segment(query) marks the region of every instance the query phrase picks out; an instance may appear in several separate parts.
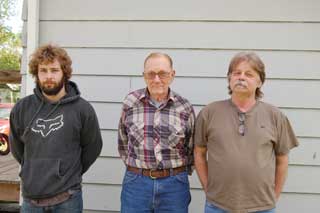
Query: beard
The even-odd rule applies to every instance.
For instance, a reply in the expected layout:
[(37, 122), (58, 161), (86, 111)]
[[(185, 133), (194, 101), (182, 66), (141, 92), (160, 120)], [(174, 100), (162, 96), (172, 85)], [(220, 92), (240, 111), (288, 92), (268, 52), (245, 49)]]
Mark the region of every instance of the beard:
[[(44, 94), (49, 95), (47, 96), (52, 96), (56, 95), (60, 92), (64, 85), (65, 81), (64, 76), (59, 82), (47, 81), (41, 83), (38, 78), (37, 83), (37, 84)], [(46, 85), (49, 84), (50, 84), (50, 86)]]

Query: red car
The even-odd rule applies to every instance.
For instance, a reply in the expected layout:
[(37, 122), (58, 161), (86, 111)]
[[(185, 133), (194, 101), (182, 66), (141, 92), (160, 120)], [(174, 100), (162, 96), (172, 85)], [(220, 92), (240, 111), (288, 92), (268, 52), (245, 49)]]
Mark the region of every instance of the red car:
[(14, 104), (8, 103), (0, 103), (0, 155), (7, 155), (10, 151), (9, 142), (8, 138), (10, 130), (9, 118), (11, 110)]

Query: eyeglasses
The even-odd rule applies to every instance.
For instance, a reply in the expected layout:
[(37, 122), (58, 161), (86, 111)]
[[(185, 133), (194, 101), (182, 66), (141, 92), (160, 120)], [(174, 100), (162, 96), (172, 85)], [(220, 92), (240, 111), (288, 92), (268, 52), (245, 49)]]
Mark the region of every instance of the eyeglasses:
[(156, 72), (150, 71), (152, 72), (143, 72), (143, 76), (144, 74), (145, 78), (149, 79), (153, 79), (157, 76), (156, 75), (161, 79), (165, 79), (169, 77), (171, 73), (171, 72), (162, 71)]
[(245, 113), (241, 112), (238, 113), (239, 124), (238, 131), (240, 135), (244, 136), (245, 134)]

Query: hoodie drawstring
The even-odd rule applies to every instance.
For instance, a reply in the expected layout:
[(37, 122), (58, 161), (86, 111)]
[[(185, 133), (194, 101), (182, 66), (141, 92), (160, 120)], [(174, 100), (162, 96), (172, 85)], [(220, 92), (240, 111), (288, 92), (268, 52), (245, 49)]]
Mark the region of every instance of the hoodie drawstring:
[(42, 108), (44, 104), (44, 102), (42, 99), (41, 103), (36, 112), (33, 116), (32, 118), (25, 129), (22, 135), (22, 139), (24, 139), (26, 135), (30, 130), (30, 127), (32, 123), (35, 119), (36, 117), (40, 112), (40, 111)]

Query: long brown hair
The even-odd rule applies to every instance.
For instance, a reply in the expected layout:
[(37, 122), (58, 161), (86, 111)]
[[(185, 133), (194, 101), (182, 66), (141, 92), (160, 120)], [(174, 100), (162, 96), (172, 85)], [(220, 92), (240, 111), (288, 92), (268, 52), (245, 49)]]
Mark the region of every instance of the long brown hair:
[[(233, 57), (229, 65), (228, 74), (227, 72), (228, 78), (229, 81), (230, 79), (231, 74), (234, 70), (240, 63), (244, 61), (248, 62), (251, 66), (258, 74), (260, 78), (262, 84), (264, 83), (266, 75), (265, 72), (265, 65), (257, 54), (253, 52), (240, 52)], [(255, 92), (255, 98), (258, 99), (263, 97), (263, 93), (260, 88), (257, 88)], [(232, 92), (230, 86), (228, 86), (229, 93), (231, 96)]]

